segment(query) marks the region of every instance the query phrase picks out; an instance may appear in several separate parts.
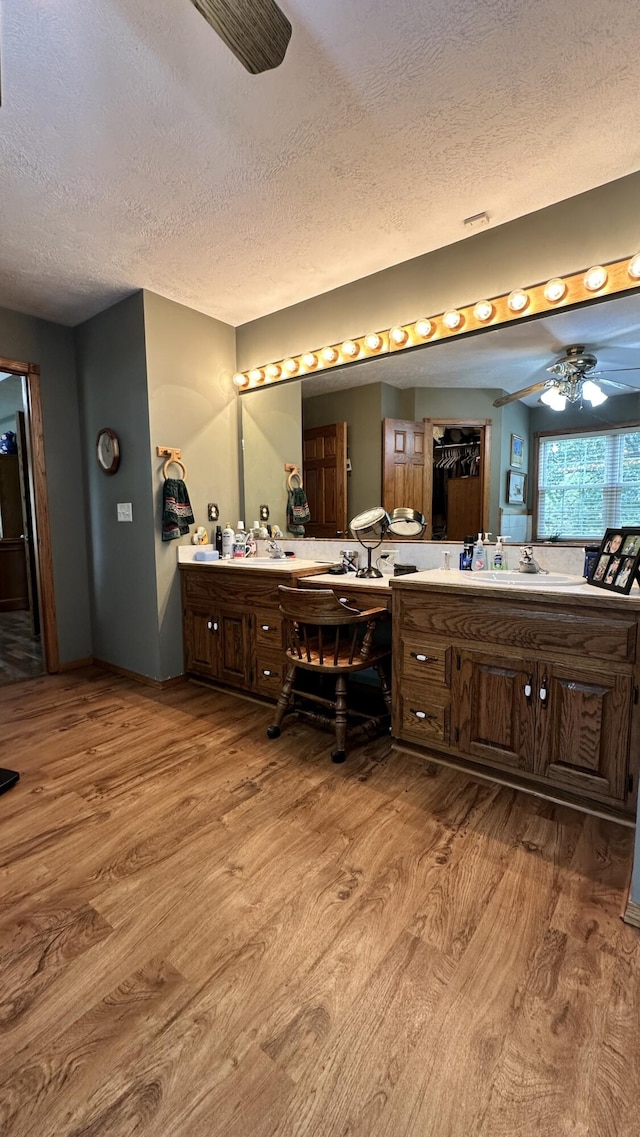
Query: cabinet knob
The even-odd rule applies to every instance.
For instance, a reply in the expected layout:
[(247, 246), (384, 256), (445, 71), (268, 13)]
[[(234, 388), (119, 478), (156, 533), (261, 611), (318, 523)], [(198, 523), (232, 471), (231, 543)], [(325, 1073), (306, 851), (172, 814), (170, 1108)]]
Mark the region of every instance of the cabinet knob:
[(410, 708), (410, 712), (416, 717), (421, 720), (426, 719), (427, 715), (425, 711), (417, 710)]
[(438, 662), (437, 657), (431, 657), (421, 653), (411, 652), (410, 654), (412, 658), (414, 658), (420, 662)]
[(261, 626), (261, 630), (266, 631), (272, 630), (271, 629), (270, 625), (266, 624), (262, 624)]
[(267, 677), (272, 677), (275, 673), (268, 669), (263, 669), (263, 675)]
[(216, 621), (209, 620), (207, 623), (208, 630), (212, 631), (217, 632), (218, 628), (218, 622)]

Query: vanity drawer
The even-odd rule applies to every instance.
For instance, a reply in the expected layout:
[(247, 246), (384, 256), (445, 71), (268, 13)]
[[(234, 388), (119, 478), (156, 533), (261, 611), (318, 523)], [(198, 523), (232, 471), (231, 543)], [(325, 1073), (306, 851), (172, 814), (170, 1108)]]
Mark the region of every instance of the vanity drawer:
[(258, 651), (256, 662), (255, 687), (260, 694), (277, 700), (280, 694), (283, 682), (285, 657), (283, 651)]
[(429, 685), (425, 687), (415, 685), (404, 685), (398, 694), (398, 719), (394, 731), (399, 737), (425, 745), (435, 742), (448, 744), (450, 737), (450, 708), (448, 688)]
[(279, 649), (282, 645), (282, 636), (283, 620), (278, 610), (256, 610), (255, 617), (255, 640), (258, 647), (262, 647)]
[(430, 635), (446, 637), (450, 640), (500, 645), (529, 652), (547, 651), (578, 654), (585, 659), (610, 660), (614, 662), (633, 662), (635, 658), (636, 626), (634, 618), (610, 609), (605, 615), (571, 599), (571, 606), (550, 605), (530, 599), (516, 602), (509, 598), (502, 601), (479, 597), (433, 596), (417, 589), (410, 592), (403, 589), (401, 595), (395, 597), (395, 613), (406, 633), (406, 640), (415, 638), (424, 643)]
[(431, 640), (424, 637), (414, 638), (404, 637), (402, 644), (402, 677), (407, 680), (438, 682), (446, 685), (449, 681), (451, 648), (441, 641)]
[(182, 569), (184, 597), (188, 600), (209, 601), (250, 612), (261, 606), (265, 608), (272, 606), (277, 610), (279, 600), (278, 583), (291, 585), (292, 581), (288, 574), (275, 581), (271, 578), (265, 580), (259, 569), (213, 567), (206, 569)]

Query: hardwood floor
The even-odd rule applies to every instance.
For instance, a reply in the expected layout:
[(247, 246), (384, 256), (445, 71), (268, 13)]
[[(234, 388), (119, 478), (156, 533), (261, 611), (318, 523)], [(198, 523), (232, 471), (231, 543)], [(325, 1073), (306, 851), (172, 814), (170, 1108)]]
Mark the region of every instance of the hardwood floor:
[(270, 709), (192, 685), (161, 692), (95, 670), (37, 679), (0, 691), (4, 763), (21, 771), (21, 782), (0, 799), (0, 882), (4, 903), (0, 920), (0, 1132), (6, 1137), (557, 1137), (637, 1137), (640, 1084), (640, 932), (620, 922), (633, 840), (631, 830), (391, 752), (385, 739), (352, 752), (343, 767), (330, 764), (331, 735), (291, 723), (276, 742), (265, 739)]
[(44, 674), (43, 652), (40, 638), (31, 635), (29, 611), (1, 611), (0, 616), (0, 686), (2, 686)]

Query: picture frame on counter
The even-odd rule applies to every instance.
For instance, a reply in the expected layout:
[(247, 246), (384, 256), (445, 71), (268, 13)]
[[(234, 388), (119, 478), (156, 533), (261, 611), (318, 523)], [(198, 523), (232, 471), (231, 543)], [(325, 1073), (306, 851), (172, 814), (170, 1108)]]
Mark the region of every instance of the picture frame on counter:
[(607, 529), (601, 543), (598, 555), (595, 557), (587, 583), (596, 587), (619, 594), (628, 595), (640, 569), (640, 528), (620, 527)]
[(524, 439), (516, 434), (511, 434), (510, 465), (515, 468), (522, 468), (524, 464)]
[(506, 498), (508, 504), (524, 505), (526, 500), (526, 474), (519, 471), (507, 470), (507, 485)]

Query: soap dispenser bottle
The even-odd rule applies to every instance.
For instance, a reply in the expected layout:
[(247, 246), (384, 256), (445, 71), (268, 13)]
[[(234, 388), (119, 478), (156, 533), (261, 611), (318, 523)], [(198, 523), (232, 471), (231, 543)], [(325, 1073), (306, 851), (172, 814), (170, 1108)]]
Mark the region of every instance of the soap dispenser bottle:
[(472, 571), (483, 571), (486, 567), (486, 559), (485, 550), (482, 538), (482, 533), (478, 533), (478, 537), (474, 547), (471, 566)]
[(504, 548), (503, 542), (508, 539), (508, 535), (498, 535), (493, 560), (493, 567), (494, 571), (505, 571), (508, 569), (507, 556), (506, 550)]

